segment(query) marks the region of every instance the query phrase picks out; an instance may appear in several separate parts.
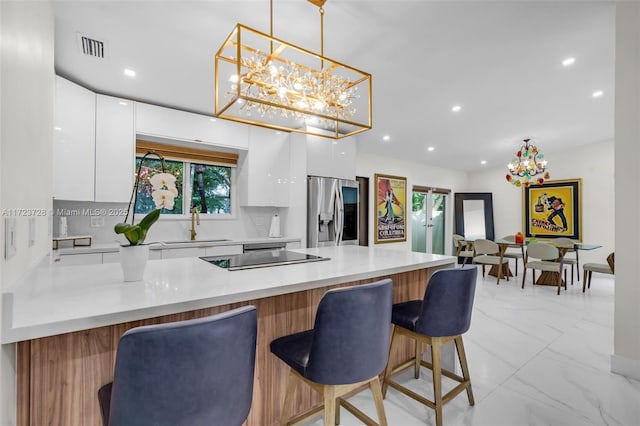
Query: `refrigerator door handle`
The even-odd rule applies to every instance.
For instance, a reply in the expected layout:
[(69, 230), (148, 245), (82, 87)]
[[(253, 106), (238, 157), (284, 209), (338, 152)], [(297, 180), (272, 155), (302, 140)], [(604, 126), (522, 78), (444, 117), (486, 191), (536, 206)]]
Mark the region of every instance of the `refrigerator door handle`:
[(338, 227), (336, 235), (336, 245), (341, 245), (342, 241), (343, 234), (344, 218), (344, 202), (341, 191), (340, 185), (338, 185), (336, 189), (336, 210), (337, 208), (336, 216), (337, 220), (336, 220)]

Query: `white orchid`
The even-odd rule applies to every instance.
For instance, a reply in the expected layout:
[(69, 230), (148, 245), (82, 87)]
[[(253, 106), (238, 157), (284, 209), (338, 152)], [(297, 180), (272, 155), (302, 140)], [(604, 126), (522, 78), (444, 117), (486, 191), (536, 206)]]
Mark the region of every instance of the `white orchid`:
[(177, 194), (170, 190), (166, 189), (159, 189), (152, 192), (152, 197), (154, 201), (156, 208), (160, 209), (164, 208), (171, 211), (174, 207), (174, 199)]
[(154, 190), (164, 189), (171, 190), (176, 190), (177, 195), (177, 191), (175, 183), (177, 178), (173, 175), (165, 172), (166, 173), (158, 173), (153, 175), (149, 180)]

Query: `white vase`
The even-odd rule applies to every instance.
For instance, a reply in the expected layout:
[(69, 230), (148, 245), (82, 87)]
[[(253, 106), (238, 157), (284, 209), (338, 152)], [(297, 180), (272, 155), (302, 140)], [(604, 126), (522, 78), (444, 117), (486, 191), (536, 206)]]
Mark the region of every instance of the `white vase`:
[(138, 281), (143, 279), (145, 269), (149, 254), (149, 245), (131, 245), (129, 246), (120, 246), (120, 263), (122, 267), (125, 282)]

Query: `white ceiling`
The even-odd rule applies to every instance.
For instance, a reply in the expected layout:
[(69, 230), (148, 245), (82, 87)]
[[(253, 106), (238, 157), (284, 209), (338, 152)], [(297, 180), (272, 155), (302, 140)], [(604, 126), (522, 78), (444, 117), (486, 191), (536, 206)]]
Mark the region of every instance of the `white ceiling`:
[[(358, 136), (358, 149), (431, 165), (466, 170), (503, 166), (510, 160), (521, 139), (531, 136), (543, 153), (613, 139), (615, 6), (613, 2), (579, 1), (419, 1), (397, 0), (377, 1), (329, 0), (325, 5), (325, 55), (373, 74), (373, 129)], [(98, 1), (55, 1), (55, 72), (99, 92), (211, 115), (213, 110), (213, 58), (218, 48), (237, 22), (269, 33), (269, 1)], [(314, 51), (320, 51), (318, 8), (304, 0), (274, 0), (274, 36)], [(81, 55), (76, 38), (77, 32), (108, 42), (108, 58), (101, 60)], [(134, 79), (122, 75), (125, 66), (138, 72)], [(570, 56), (577, 60), (572, 67), (563, 67), (561, 61)], [(590, 94), (599, 89), (605, 94), (595, 100)], [(452, 105), (462, 105), (459, 113), (451, 112)], [(548, 156), (551, 172), (553, 168), (553, 156)], [(388, 133), (390, 141), (381, 140)]]

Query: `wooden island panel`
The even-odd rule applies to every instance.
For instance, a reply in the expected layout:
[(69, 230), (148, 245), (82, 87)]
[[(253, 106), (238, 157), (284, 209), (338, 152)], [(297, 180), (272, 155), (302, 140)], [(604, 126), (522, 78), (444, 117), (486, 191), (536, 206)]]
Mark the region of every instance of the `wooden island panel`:
[[(112, 380), (116, 349), (119, 338), (128, 329), (139, 326), (203, 317), (250, 304), (256, 305), (258, 317), (258, 333), (254, 388), (252, 407), (246, 425), (251, 426), (266, 426), (278, 424), (286, 387), (288, 368), (285, 364), (270, 353), (269, 344), (275, 338), (311, 328), (320, 299), (328, 289), (374, 282), (385, 277), (371, 279), (209, 308), (36, 339), (18, 343), (18, 426), (60, 425), (102, 426), (96, 391), (104, 384)], [(390, 275), (394, 285), (394, 303), (422, 298), (429, 278), (432, 272), (450, 265)], [(299, 385), (294, 406), (296, 413), (321, 402), (320, 396), (306, 386)], [(412, 344), (406, 341), (396, 357), (396, 362), (409, 358), (414, 351)]]

